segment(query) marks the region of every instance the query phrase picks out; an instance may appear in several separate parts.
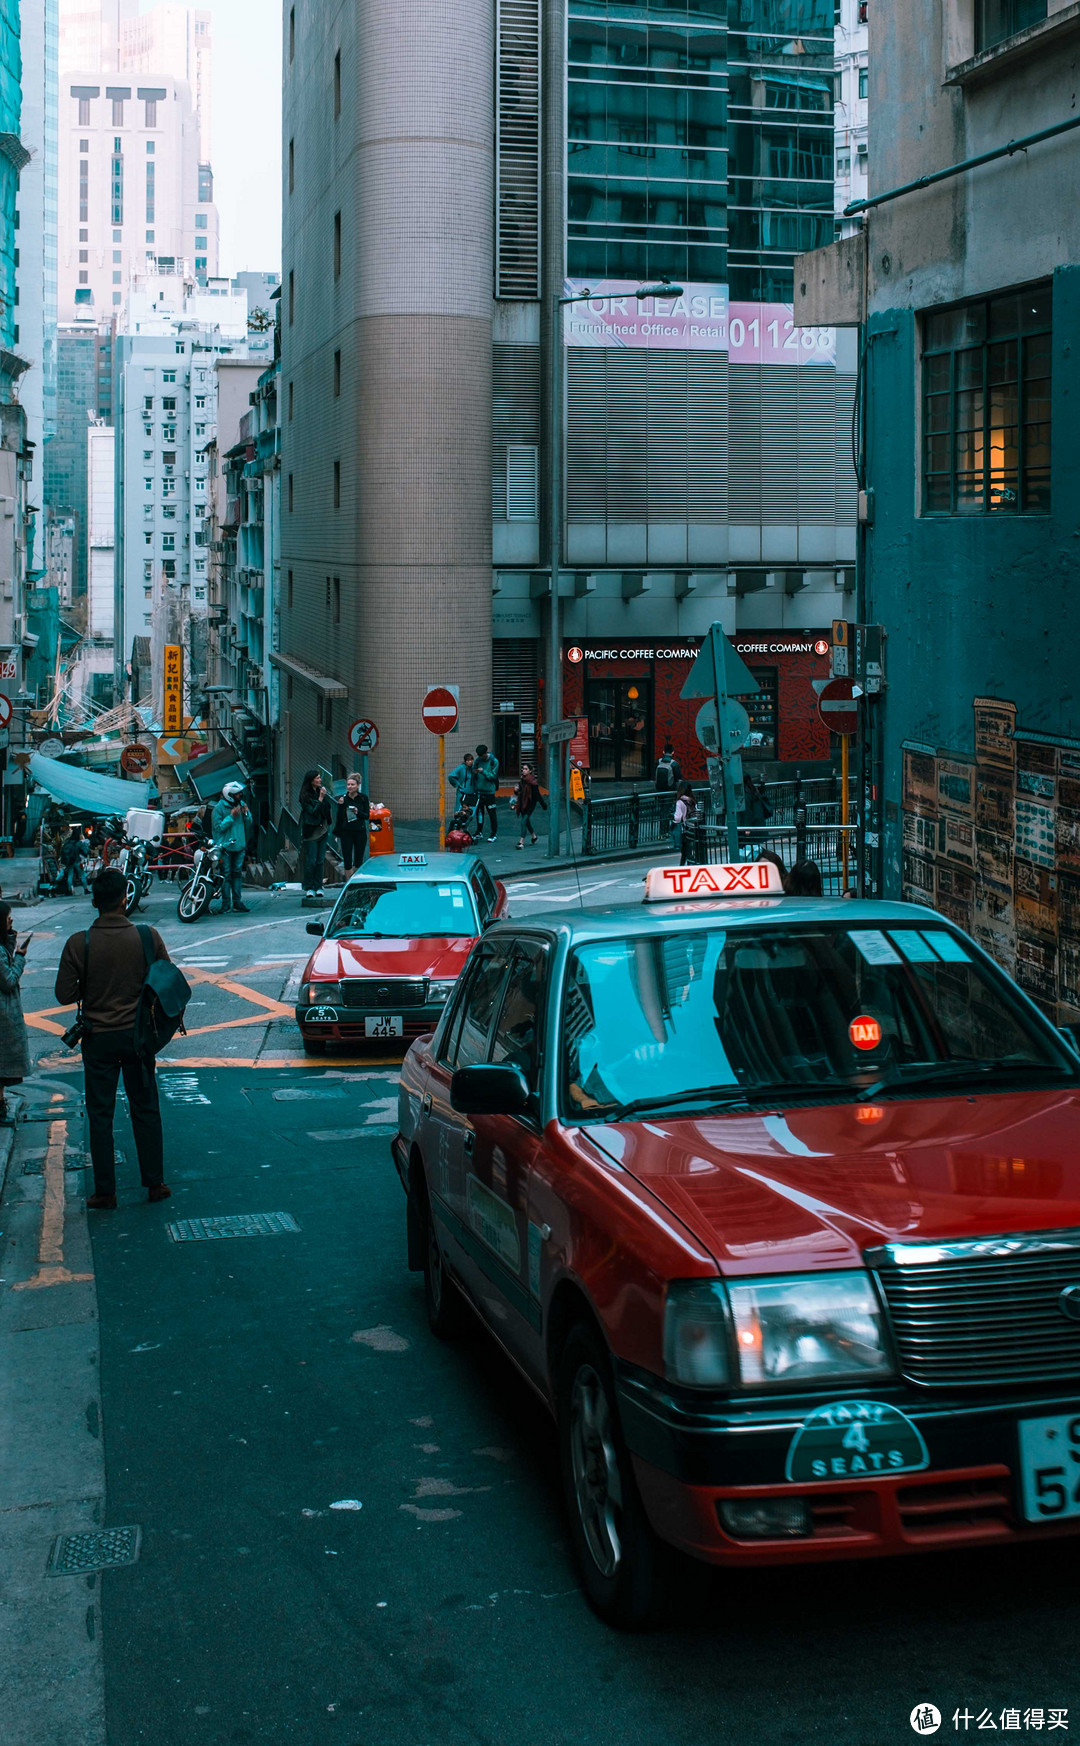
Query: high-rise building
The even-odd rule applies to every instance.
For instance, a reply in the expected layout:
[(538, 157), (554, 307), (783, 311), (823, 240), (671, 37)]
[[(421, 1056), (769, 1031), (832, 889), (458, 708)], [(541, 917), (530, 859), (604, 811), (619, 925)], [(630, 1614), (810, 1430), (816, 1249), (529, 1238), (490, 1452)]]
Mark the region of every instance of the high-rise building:
[(57, 411), (57, 342), (58, 0), (38, 0), (24, 7), (22, 17), (22, 140), (30, 155), (21, 175), (18, 198), (17, 347), (30, 366), (20, 382), (20, 400), (26, 414), (28, 445), (32, 444), (36, 510), (28, 530), (28, 560), (32, 570), (47, 569), (42, 490), (47, 468), (48, 446), (55, 435)]
[(118, 70), (147, 77), (163, 71), (186, 81), (190, 90), (199, 128), (199, 155), (201, 164), (209, 165), (212, 159), (211, 142), (212, 68), (212, 26), (210, 13), (166, 0), (149, 11), (124, 18), (120, 23)]
[(88, 561), (87, 478), (87, 435), (90, 422), (112, 423), (112, 369), (113, 337), (111, 320), (101, 322), (85, 321), (57, 325), (57, 411), (55, 432), (45, 449), (42, 473), (44, 498), (49, 517), (73, 525), (72, 592), (77, 601), (86, 594)]
[[(463, 743), (493, 744), (509, 776), (538, 749), (538, 723), (560, 707), (581, 718), (595, 779), (646, 779), (669, 733), (690, 773), (705, 769), (681, 685), (709, 623), (722, 621), (759, 677), (749, 754), (769, 766), (829, 759), (831, 739), (816, 717), (812, 678), (825, 675), (828, 628), (852, 600), (856, 505), (849, 436), (856, 353), (853, 337), (795, 328), (791, 308), (795, 254), (833, 237), (833, 0), (533, 0), (462, 0), (438, 30), (421, 0), (298, 0), (285, 6), (281, 647), (273, 657), (284, 679), (279, 800), (310, 765), (344, 773), (349, 719), (369, 715), (382, 735), (372, 769), (401, 812), (430, 816), (436, 805), (435, 748), (419, 709), (429, 683), (460, 686)], [(548, 466), (553, 377), (564, 385), (562, 512), (553, 567)], [(580, 298), (554, 320), (554, 298)]]
[(134, 638), (150, 634), (161, 587), (176, 591), (184, 600), (185, 616), (205, 624), (207, 609), (207, 553), (194, 539), (207, 508), (207, 446), (216, 435), (219, 361), (226, 357), (247, 358), (247, 295), (233, 292), (226, 281), (204, 289), (178, 273), (155, 273), (135, 281), (128, 293), (116, 328), (115, 377), (116, 477), (117, 481), (115, 643), (118, 682), (122, 683)]
[(835, 134), (835, 211), (839, 236), (850, 235), (858, 228), (859, 219), (843, 219), (844, 209), (848, 204), (865, 198), (867, 193), (869, 140), (868, 133), (869, 47), (868, 0), (839, 0), (835, 33), (836, 77)]

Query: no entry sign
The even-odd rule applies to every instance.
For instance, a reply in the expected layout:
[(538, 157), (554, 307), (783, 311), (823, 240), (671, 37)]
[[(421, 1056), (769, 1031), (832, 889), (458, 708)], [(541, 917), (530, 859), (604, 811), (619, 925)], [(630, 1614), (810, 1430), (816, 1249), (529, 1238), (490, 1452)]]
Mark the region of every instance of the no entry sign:
[(375, 750), (379, 742), (379, 733), (376, 725), (370, 720), (362, 718), (352, 724), (348, 733), (348, 740), (352, 749), (362, 754), (369, 754)]
[(10, 700), (7, 695), (0, 693), (0, 729), (4, 729), (8, 727), (11, 721), (12, 713), (12, 705)]
[(835, 678), (825, 685), (818, 697), (818, 712), (823, 722), (833, 733), (844, 736), (854, 735), (858, 729), (858, 696), (862, 694), (855, 682), (849, 678)]
[(446, 735), (455, 727), (458, 717), (458, 706), (452, 692), (446, 687), (437, 686), (430, 689), (424, 697), (422, 707), (422, 717), (424, 725), (434, 734), (441, 736)]

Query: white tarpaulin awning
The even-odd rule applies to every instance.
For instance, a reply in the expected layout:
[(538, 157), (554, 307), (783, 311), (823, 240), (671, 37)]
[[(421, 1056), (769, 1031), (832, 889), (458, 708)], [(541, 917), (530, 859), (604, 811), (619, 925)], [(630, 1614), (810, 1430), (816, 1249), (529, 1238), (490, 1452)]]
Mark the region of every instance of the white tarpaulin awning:
[(130, 807), (146, 807), (148, 797), (156, 791), (152, 783), (103, 775), (35, 752), (29, 761), (29, 772), (34, 781), (61, 803), (99, 816), (124, 815)]

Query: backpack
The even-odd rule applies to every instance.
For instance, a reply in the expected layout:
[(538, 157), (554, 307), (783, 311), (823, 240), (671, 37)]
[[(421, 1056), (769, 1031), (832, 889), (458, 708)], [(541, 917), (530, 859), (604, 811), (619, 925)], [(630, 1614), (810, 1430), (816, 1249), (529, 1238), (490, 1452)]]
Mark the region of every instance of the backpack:
[(157, 1055), (170, 1041), (177, 1032), (187, 1035), (182, 1018), (191, 994), (191, 988), (179, 968), (170, 959), (155, 959), (150, 928), (139, 924), (138, 929), (146, 959), (147, 969), (134, 1020), (134, 1050), (139, 1055)]
[(657, 765), (655, 775), (655, 788), (658, 793), (672, 790), (677, 785), (674, 770), (674, 759), (669, 756), (662, 756)]

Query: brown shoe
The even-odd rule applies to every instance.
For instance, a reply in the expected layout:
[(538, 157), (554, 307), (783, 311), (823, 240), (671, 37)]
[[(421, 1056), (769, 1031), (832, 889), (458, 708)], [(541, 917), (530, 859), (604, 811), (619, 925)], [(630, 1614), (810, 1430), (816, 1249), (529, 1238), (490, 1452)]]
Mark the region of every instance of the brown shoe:
[(96, 1193), (88, 1197), (86, 1204), (89, 1210), (115, 1210), (117, 1205), (116, 1194), (111, 1195)]
[(168, 1185), (163, 1183), (152, 1187), (148, 1191), (148, 1201), (153, 1202), (159, 1202), (167, 1199), (171, 1197), (171, 1190)]

